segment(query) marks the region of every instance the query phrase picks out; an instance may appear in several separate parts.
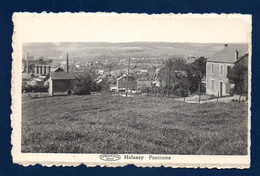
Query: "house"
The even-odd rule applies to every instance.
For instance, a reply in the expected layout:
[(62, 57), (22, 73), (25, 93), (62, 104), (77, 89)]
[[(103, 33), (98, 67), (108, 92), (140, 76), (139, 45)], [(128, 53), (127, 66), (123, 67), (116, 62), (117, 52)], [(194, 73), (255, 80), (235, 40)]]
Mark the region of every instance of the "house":
[(110, 87), (110, 91), (113, 92), (117, 92), (117, 85), (115, 84), (111, 84)]
[(127, 89), (130, 90), (137, 90), (137, 81), (135, 77), (131, 76), (124, 75), (120, 77), (117, 80), (117, 91), (126, 91)]
[(63, 68), (59, 67), (51, 67), (50, 70), (50, 72), (65, 72), (65, 70)]
[(152, 88), (153, 86), (153, 81), (142, 80), (138, 80), (137, 83), (137, 89), (140, 90), (146, 88)]
[(27, 83), (28, 85), (33, 86), (39, 86), (43, 84), (44, 82), (42, 81), (44, 80), (38, 77), (33, 77), (31, 78), (27, 81)]
[(162, 84), (162, 82), (158, 80), (156, 80), (152, 82), (154, 87), (160, 87)]
[(235, 85), (231, 85), (227, 77), (227, 74), (231, 67), (233, 67), (238, 60), (246, 55), (248, 51), (248, 46), (244, 44), (232, 44), (228, 45), (225, 45), (223, 49), (207, 59), (206, 66), (206, 93), (210, 95), (220, 96), (226, 96), (230, 95), (230, 89)]
[(48, 83), (49, 87), (48, 91), (49, 95), (54, 96), (52, 95), (69, 94), (72, 92), (73, 86), (73, 82), (76, 78), (78, 76), (83, 73), (79, 73), (61, 72), (50, 72), (47, 78)]

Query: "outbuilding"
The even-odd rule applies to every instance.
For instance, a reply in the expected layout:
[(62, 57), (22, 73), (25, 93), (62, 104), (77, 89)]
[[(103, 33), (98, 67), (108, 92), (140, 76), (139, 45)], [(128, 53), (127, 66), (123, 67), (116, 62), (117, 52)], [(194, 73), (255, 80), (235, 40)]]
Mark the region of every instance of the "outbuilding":
[(128, 89), (129, 90), (137, 90), (137, 81), (135, 77), (128, 75), (130, 76), (124, 75), (120, 77), (117, 80), (117, 91), (122, 92), (120, 91), (124, 92)]
[(49, 74), (48, 81), (49, 87), (48, 91), (49, 95), (53, 96), (54, 95), (69, 94), (72, 92), (73, 86), (73, 82), (76, 78), (77, 74), (73, 73), (65, 72), (50, 72)]

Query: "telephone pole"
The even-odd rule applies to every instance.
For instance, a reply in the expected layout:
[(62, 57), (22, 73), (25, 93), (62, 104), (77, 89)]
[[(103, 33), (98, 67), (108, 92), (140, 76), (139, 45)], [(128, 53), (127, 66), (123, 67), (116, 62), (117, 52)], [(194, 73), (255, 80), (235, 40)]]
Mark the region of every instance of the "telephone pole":
[(128, 68), (127, 77), (126, 90), (126, 96), (127, 98), (128, 90), (128, 85), (129, 79), (130, 65), (130, 57), (129, 59)]
[(66, 65), (66, 72), (69, 72), (69, 54), (67, 52)]
[(167, 93), (169, 98), (170, 92), (170, 80), (171, 66), (171, 59), (169, 59), (169, 63), (168, 76), (168, 92)]

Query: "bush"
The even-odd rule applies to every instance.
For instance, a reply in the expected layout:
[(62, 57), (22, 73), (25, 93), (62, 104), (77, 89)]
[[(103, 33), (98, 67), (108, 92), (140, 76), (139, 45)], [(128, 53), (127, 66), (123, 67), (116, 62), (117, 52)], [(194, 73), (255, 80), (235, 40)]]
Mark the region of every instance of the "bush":
[(235, 94), (240, 94), (247, 93), (248, 91), (248, 82), (247, 84), (248, 76), (248, 70), (247, 66), (243, 65), (236, 65), (232, 68), (231, 68), (227, 75), (227, 79), (228, 78), (230, 83), (233, 84), (235, 84), (233, 91)]
[(48, 87), (47, 85), (43, 85), (43, 83), (41, 84), (34, 85), (30, 85), (25, 82), (23, 82), (22, 85), (22, 92), (46, 92), (48, 91)]
[(94, 82), (93, 78), (88, 74), (84, 74), (82, 75), (81, 75), (77, 77), (76, 78), (76, 79), (73, 84), (73, 91), (75, 95), (89, 95), (92, 93), (90, 92), (96, 91), (100, 89), (98, 85)]
[(33, 87), (34, 92), (47, 92), (48, 90), (48, 86), (41, 85), (37, 85)]
[(187, 97), (188, 95), (188, 90), (181, 87), (180, 87), (175, 90), (175, 94), (180, 97)]
[(144, 93), (151, 93), (151, 88), (149, 87), (145, 87), (141, 89), (141, 92)]
[(230, 88), (230, 95), (233, 96), (234, 96), (235, 92), (234, 91), (234, 87)]

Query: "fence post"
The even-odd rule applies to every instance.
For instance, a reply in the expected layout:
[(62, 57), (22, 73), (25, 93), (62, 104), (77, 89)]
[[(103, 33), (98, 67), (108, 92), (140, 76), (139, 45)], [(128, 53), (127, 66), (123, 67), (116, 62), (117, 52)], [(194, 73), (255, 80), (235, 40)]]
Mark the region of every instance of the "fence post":
[(201, 88), (200, 87), (201, 85), (200, 82), (198, 87), (200, 88), (198, 88), (199, 96), (199, 103), (200, 105), (201, 95), (200, 90)]
[(218, 102), (219, 97), (219, 93), (218, 91), (217, 102)]

